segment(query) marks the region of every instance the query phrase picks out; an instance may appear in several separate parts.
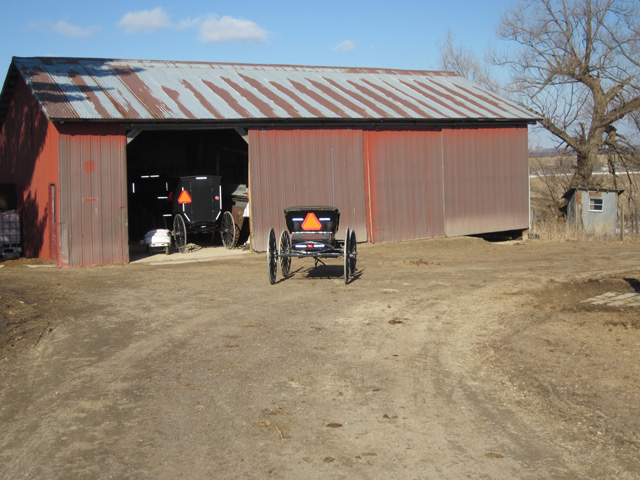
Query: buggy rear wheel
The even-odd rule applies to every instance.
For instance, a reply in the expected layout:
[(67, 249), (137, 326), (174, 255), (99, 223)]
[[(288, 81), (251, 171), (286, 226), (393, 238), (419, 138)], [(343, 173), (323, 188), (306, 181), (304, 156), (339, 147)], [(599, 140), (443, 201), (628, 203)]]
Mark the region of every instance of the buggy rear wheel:
[(277, 248), (275, 232), (273, 228), (271, 228), (268, 235), (267, 256), (269, 279), (270, 283), (274, 284), (276, 280), (277, 270)]
[(182, 215), (178, 214), (174, 218), (173, 225), (173, 229), (172, 233), (177, 250), (181, 253), (186, 252), (187, 236), (186, 226)]
[(350, 265), (350, 261), (348, 253), (350, 249), (350, 231), (348, 227), (347, 227), (345, 235), (344, 248), (343, 246), (344, 268), (344, 277), (345, 285), (348, 284)]
[(221, 225), (221, 230), (220, 232), (223, 245), (228, 249), (233, 249), (237, 244), (238, 236), (237, 231), (237, 227), (234, 221), (233, 216), (230, 211), (225, 211), (222, 216)]
[(290, 252), (291, 242), (290, 236), (288, 230), (284, 230), (281, 232), (279, 245), (280, 253), (280, 267), (283, 277), (288, 277), (290, 273), (291, 257), (286, 256), (282, 256), (282, 254)]
[(356, 235), (354, 230), (351, 230), (348, 254), (349, 258), (349, 269), (352, 277), (356, 270), (357, 254), (357, 250)]

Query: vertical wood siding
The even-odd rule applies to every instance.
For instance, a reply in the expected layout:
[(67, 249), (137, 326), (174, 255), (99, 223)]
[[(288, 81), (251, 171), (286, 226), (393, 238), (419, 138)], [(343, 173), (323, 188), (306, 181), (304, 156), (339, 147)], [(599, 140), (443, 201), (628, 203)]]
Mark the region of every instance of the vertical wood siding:
[(124, 129), (117, 126), (93, 124), (66, 124), (60, 126), (60, 225), (61, 263), (66, 266), (124, 263), (129, 262), (127, 224), (126, 139)]
[(337, 207), (341, 214), (338, 238), (342, 237), (347, 227), (355, 231), (359, 240), (366, 240), (365, 184), (362, 136), (361, 130), (330, 129), (308, 130), (270, 129), (266, 130), (250, 130), (249, 138), (250, 199), (251, 203), (253, 249), (259, 251), (265, 251), (269, 228), (274, 227), (278, 236), (286, 227), (283, 210), (287, 207), (298, 205), (331, 205)]

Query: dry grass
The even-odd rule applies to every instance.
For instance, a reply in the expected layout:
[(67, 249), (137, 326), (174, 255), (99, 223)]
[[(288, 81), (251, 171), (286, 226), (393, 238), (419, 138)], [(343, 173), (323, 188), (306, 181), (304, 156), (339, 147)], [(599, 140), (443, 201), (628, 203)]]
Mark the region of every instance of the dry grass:
[(619, 233), (613, 234), (602, 231), (585, 231), (575, 229), (569, 226), (565, 218), (557, 218), (553, 219), (543, 219), (533, 223), (529, 236), (533, 238), (537, 238), (546, 240), (565, 241), (583, 241), (606, 242), (640, 242), (640, 235), (631, 232), (626, 232), (623, 236)]

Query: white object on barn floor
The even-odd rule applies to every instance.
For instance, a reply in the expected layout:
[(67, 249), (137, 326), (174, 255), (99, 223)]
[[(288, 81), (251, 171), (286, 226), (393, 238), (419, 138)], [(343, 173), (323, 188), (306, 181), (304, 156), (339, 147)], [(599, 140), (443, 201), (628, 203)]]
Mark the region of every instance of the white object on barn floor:
[(147, 250), (150, 254), (153, 249), (165, 249), (165, 254), (169, 254), (169, 248), (171, 244), (171, 232), (166, 229), (154, 229), (156, 230), (151, 230), (145, 234), (144, 239), (144, 243), (147, 247)]

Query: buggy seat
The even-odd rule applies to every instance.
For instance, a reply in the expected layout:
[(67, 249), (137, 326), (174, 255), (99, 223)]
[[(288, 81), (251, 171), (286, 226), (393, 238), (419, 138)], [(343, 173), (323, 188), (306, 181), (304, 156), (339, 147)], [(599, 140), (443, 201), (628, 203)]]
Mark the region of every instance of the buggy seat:
[(340, 213), (337, 208), (330, 206), (296, 206), (287, 208), (284, 210), (287, 228), (291, 234), (292, 249), (297, 250), (316, 250), (326, 248), (335, 248), (336, 244), (335, 235), (338, 230)]

